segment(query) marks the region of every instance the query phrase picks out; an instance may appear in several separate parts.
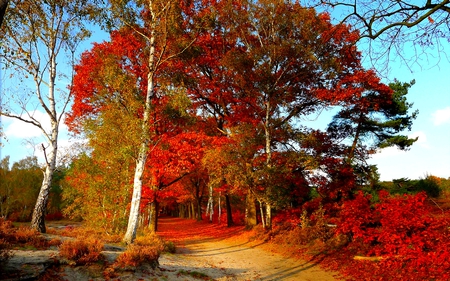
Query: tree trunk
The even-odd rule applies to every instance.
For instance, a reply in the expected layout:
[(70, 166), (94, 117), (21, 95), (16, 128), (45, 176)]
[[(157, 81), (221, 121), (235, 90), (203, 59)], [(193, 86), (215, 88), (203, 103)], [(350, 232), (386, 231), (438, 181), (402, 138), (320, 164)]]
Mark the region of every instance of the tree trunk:
[[(149, 40), (150, 47), (148, 63), (149, 71), (147, 77), (147, 90), (141, 127), (141, 131), (142, 139), (139, 150), (133, 184), (133, 192), (128, 223), (127, 230), (123, 239), (126, 244), (132, 244), (135, 238), (138, 225), (138, 221), (142, 189), (142, 178), (147, 158), (148, 148), (150, 138), (149, 134), (150, 124), (151, 102), (154, 94), (154, 76), (156, 71), (154, 62), (155, 58), (155, 44), (156, 36), (155, 32), (156, 22), (153, 22), (151, 28)], [(152, 15), (153, 11), (151, 11)]]
[(56, 155), (54, 151), (50, 152), (50, 156), (52, 159), (47, 165), (44, 173), (44, 177), (38, 197), (35, 206), (32, 216), (31, 224), (31, 228), (41, 233), (45, 233), (46, 231), (45, 220), (46, 212), (53, 175), (55, 169), (56, 159)]
[(201, 203), (203, 196), (203, 191), (201, 196), (200, 192), (201, 194), (200, 190), (201, 184), (200, 182), (197, 182), (195, 186), (196, 187), (195, 191), (196, 207), (196, 217), (197, 221), (201, 221), (202, 219), (201, 207)]
[(155, 200), (150, 204), (151, 214), (148, 227), (148, 228), (151, 233), (156, 233), (157, 231), (158, 221), (159, 203)]
[(201, 197), (197, 202), (197, 220), (200, 221), (202, 220), (202, 216), (201, 201)]
[(185, 218), (185, 213), (184, 206), (183, 204), (179, 204), (178, 206), (179, 210), (179, 214), (178, 214), (180, 218)]
[(222, 210), (221, 205), (221, 192), (219, 192), (218, 203), (218, 222), (220, 225), (221, 221)]
[(189, 203), (191, 202), (187, 203), (188, 215), (188, 219), (192, 219), (192, 212), (191, 203)]
[(260, 209), (261, 219), (262, 227), (265, 228), (266, 228), (266, 221), (265, 219), (263, 206), (262, 201), (259, 201)]
[(134, 177), (133, 191), (131, 204), (127, 230), (123, 239), (126, 244), (132, 244), (135, 238), (136, 238), (136, 234), (138, 226), (138, 222), (140, 205), (142, 190), (142, 177), (147, 156), (147, 146), (144, 142), (141, 146)]
[(209, 193), (209, 197), (206, 211), (206, 215), (210, 214), (209, 215), (209, 221), (211, 222), (213, 221), (214, 207), (213, 194), (213, 190), (212, 186), (210, 186)]
[(227, 221), (227, 226), (229, 227), (234, 225), (232, 214), (231, 203), (230, 197), (227, 193), (225, 196), (226, 202)]
[(266, 203), (266, 227), (270, 229), (272, 228), (272, 209), (270, 204), (268, 203)]
[[(53, 176), (56, 166), (57, 151), (58, 145), (59, 121), (56, 109), (55, 90), (56, 68), (56, 54), (52, 52), (49, 61), (50, 65), (49, 70), (49, 89), (48, 98), (49, 102), (48, 106), (40, 99), (42, 106), (47, 109), (47, 114), (50, 119), (51, 125), (51, 134), (45, 134), (49, 142), (50, 151), (48, 155), (43, 144), (44, 153), (46, 164), (43, 181), (41, 187), (34, 209), (31, 222), (31, 228), (36, 230), (42, 233), (46, 233), (45, 218), (46, 212)], [(38, 83), (36, 90), (40, 97), (40, 89)]]
[(246, 214), (245, 218), (246, 228), (250, 229), (257, 225), (257, 218), (256, 209), (255, 198), (252, 192), (250, 191), (249, 191), (246, 197)]

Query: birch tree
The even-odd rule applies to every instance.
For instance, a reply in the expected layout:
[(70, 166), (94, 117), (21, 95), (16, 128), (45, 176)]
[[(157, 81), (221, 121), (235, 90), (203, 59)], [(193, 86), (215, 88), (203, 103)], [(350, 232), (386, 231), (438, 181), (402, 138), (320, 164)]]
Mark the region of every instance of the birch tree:
[[(152, 137), (151, 132), (152, 127), (151, 116), (153, 109), (153, 103), (157, 98), (158, 86), (157, 79), (161, 74), (161, 70), (163, 65), (182, 52), (190, 45), (183, 46), (182, 40), (183, 34), (181, 27), (183, 23), (189, 22), (181, 17), (182, 2), (172, 0), (170, 1), (148, 0), (146, 1), (110, 1), (113, 18), (117, 18), (121, 23), (133, 29), (137, 36), (140, 36), (146, 43), (144, 52), (148, 53), (148, 58), (145, 67), (147, 72), (146, 83), (146, 91), (143, 95), (142, 116), (139, 126), (139, 131), (140, 139), (139, 150), (135, 161), (136, 165), (133, 180), (133, 188), (130, 211), (127, 229), (123, 239), (125, 243), (129, 244), (134, 241), (139, 222), (139, 214), (142, 192), (144, 170), (148, 160), (149, 147), (151, 146)], [(177, 43), (173, 49), (170, 43), (173, 38), (177, 38)], [(189, 4), (183, 8), (190, 8)], [(188, 16), (186, 12), (183, 16)]]
[[(1, 33), (2, 51), (1, 55), (5, 63), (5, 67), (10, 76), (10, 84), (15, 83), (21, 87), (15, 90), (11, 87), (2, 94), (4, 98), (2, 106), (1, 115), (16, 119), (34, 126), (41, 130), (47, 142), (42, 145), (45, 162), (43, 170), (44, 176), (39, 195), (33, 212), (31, 226), (38, 231), (44, 233), (46, 230), (44, 221), (52, 179), (56, 168), (59, 129), (67, 106), (70, 100), (70, 91), (66, 90), (71, 78), (70, 69), (74, 60), (76, 48), (82, 40), (88, 37), (89, 33), (83, 24), (83, 19), (91, 10), (88, 1), (83, 0), (65, 1), (40, 1), (36, 0), (26, 1), (20, 1), (10, 2)], [(66, 62), (69, 68), (62, 68)], [(44, 117), (40, 118), (40, 111)]]

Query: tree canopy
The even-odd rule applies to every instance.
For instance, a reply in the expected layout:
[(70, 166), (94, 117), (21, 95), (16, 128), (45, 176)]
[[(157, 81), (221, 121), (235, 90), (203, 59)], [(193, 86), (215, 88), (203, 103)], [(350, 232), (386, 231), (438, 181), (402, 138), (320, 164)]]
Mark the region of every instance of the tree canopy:
[[(173, 6), (185, 20), (172, 28), (165, 20), (155, 31), (163, 33), (165, 39), (156, 45), (153, 53), (157, 69), (148, 64), (152, 50), (148, 43), (150, 30), (138, 26), (148, 24), (145, 11), (152, 13), (153, 6), (143, 7), (143, 17), (133, 25), (129, 24), (112, 31), (110, 40), (93, 46), (92, 50), (85, 52), (76, 68), (73, 87), (74, 101), (66, 123), (75, 131), (85, 133), (94, 149), (91, 156), (95, 162), (106, 155), (112, 172), (114, 159), (126, 164), (128, 170), (144, 159), (145, 170), (140, 177), (142, 184), (138, 197), (141, 212), (146, 212), (150, 219), (157, 212), (159, 204), (172, 209), (185, 203), (198, 205), (207, 187), (225, 197), (229, 224), (233, 223), (231, 215), (232, 200), (246, 196), (260, 203), (262, 220), (270, 228), (272, 211), (293, 204), (303, 204), (315, 187), (323, 197), (335, 198), (356, 188), (356, 178), (372, 176), (356, 172), (365, 161), (352, 161), (357, 150), (359, 160), (368, 158), (375, 148), (396, 145), (406, 149), (414, 141), (397, 134), (409, 128), (416, 113), (410, 115), (405, 96), (410, 84), (384, 85), (374, 71), (364, 69), (360, 62), (361, 54), (355, 47), (360, 34), (345, 24), (332, 24), (329, 15), (296, 3), (263, 1), (254, 2), (210, 1), (203, 6)], [(301, 120), (330, 108), (341, 108), (328, 130), (321, 132), (305, 126)], [(365, 143), (367, 134), (375, 134), (379, 139), (367, 149)], [(148, 223), (156, 231), (156, 218)], [(178, 194), (179, 200), (163, 202)], [(342, 144), (343, 138), (351, 141), (351, 145)], [(146, 124), (144, 137), (142, 121), (146, 118)], [(256, 203), (249, 200), (246, 209)], [(144, 140), (146, 153), (140, 148)], [(379, 122), (377, 115), (384, 117)]]

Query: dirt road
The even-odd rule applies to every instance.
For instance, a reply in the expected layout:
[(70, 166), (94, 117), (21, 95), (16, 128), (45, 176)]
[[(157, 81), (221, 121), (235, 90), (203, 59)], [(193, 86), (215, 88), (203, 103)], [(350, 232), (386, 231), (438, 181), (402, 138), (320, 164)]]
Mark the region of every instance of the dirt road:
[[(336, 280), (331, 272), (324, 271), (315, 264), (284, 257), (271, 251), (260, 242), (249, 242), (242, 227), (235, 227), (229, 228), (223, 225), (213, 224), (191, 220), (165, 217), (160, 219), (158, 234), (167, 240), (175, 242), (177, 246), (177, 254), (163, 254), (159, 260), (160, 266), (155, 269), (144, 265), (133, 270), (123, 271), (117, 271), (117, 276), (107, 280), (133, 281), (150, 280), (178, 281), (185, 280), (189, 281), (208, 280), (226, 281), (237, 280), (264, 280), (329, 281)], [(75, 266), (68, 264), (61, 264), (57, 262), (59, 254), (56, 248), (48, 250), (13, 250), (13, 256), (0, 271), (0, 280), (56, 280), (75, 281), (88, 280), (99, 281), (104, 280), (103, 269), (98, 263), (86, 266)], [(105, 244), (105, 249), (102, 253), (108, 262), (112, 264), (125, 248)], [(62, 237), (57, 236), (62, 239), (71, 239)]]
[(215, 230), (214, 225), (196, 224), (190, 225), (184, 220), (173, 218), (161, 218), (159, 234), (169, 240), (175, 240), (180, 245), (176, 254), (165, 254), (160, 259), (160, 272), (157, 277), (168, 280), (199, 280), (199, 276), (211, 280), (283, 280), (287, 281), (292, 280), (301, 281), (312, 280), (316, 281), (335, 280), (333, 273), (325, 271), (315, 264), (284, 257), (278, 254), (265, 250), (262, 245), (254, 242), (250, 242), (236, 236), (242, 229), (238, 228), (232, 229), (224, 228)]

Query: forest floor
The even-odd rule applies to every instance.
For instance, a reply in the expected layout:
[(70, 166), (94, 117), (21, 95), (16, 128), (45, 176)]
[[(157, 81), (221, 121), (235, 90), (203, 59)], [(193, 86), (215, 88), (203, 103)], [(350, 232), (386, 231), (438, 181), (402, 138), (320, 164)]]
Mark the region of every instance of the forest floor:
[(175, 218), (161, 218), (159, 226), (159, 235), (170, 241), (174, 241), (178, 247), (177, 253), (173, 255), (164, 254), (160, 259), (160, 268), (167, 278), (162, 280), (199, 280), (194, 278), (188, 278), (186, 274), (179, 274), (179, 272), (190, 273), (192, 277), (197, 272), (212, 280), (295, 280), (301, 281), (312, 280), (320, 281), (325, 280), (336, 280), (335, 273), (321, 269), (317, 264), (286, 256), (290, 249), (281, 249), (275, 245), (256, 240), (251, 241), (249, 234), (244, 232), (242, 227), (229, 227)]
[[(252, 239), (251, 232), (245, 232), (242, 226), (228, 227), (222, 225), (170, 217), (163, 217), (159, 219), (158, 234), (166, 240), (174, 242), (177, 247), (176, 253), (172, 254), (166, 253), (162, 254), (159, 260), (159, 266), (155, 269), (143, 266), (133, 270), (121, 271), (116, 277), (109, 280), (171, 280), (190, 280), (290, 280), (304, 281), (309, 280), (336, 280), (337, 273), (321, 269), (317, 264), (295, 258), (292, 254), (292, 249), (283, 249), (276, 245)], [(96, 264), (88, 266), (75, 266), (67, 264), (60, 264), (56, 266), (42, 266), (58, 258), (58, 249), (40, 250), (16, 250), (9, 263), (16, 263), (17, 267), (33, 271), (42, 270), (41, 278), (37, 277), (32, 280), (66, 280), (70, 281), (87, 280), (104, 280), (101, 265)], [(104, 257), (106, 261), (112, 263), (124, 249), (115, 245), (105, 245)], [(20, 276), (9, 275), (9, 279), (5, 274), (0, 280), (21, 280)], [(71, 239), (64, 237), (59, 237), (63, 239)], [(52, 225), (51, 221), (48, 225)]]

